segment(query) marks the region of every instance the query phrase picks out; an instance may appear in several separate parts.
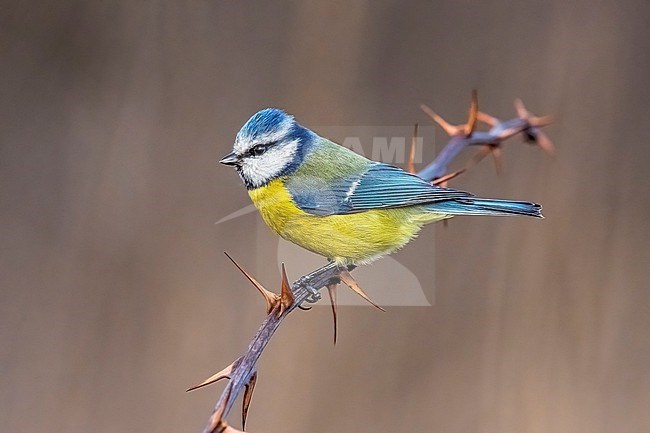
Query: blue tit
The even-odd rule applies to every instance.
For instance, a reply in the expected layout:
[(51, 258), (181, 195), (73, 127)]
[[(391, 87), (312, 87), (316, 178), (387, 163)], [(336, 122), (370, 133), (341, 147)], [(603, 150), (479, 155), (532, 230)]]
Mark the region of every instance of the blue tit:
[(458, 215), (523, 215), (541, 218), (541, 206), (535, 203), (478, 198), (467, 192), (435, 186), (419, 177), (387, 164), (372, 161), (319, 135), (297, 123), (292, 116), (279, 109), (269, 108), (257, 112), (248, 120), (237, 134), (232, 151), (222, 159), (220, 163), (235, 167), (246, 187), (249, 195), (267, 225), (282, 237), (304, 248), (334, 261), (341, 266), (367, 264), (404, 246), (417, 235), (423, 225)]

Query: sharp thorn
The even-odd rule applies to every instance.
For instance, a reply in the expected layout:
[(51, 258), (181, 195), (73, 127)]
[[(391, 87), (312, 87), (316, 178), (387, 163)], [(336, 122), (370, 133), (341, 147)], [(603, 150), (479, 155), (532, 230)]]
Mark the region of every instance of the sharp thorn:
[(216, 433), (243, 433), (243, 432), (234, 428), (229, 425), (224, 421), (223, 420), (216, 431)]
[(468, 120), (467, 125), (466, 123), (465, 128), (466, 137), (470, 137), (475, 130), (477, 122), (478, 108), (478, 100), (477, 91), (474, 89), (472, 92), (472, 97), (470, 105)]
[(333, 283), (326, 286), (328, 291), (329, 296), (333, 315), (334, 336), (333, 339), (335, 345), (337, 341), (337, 295), (337, 283)]
[(529, 121), (529, 122), (532, 126), (539, 127), (543, 127), (551, 124), (554, 120), (554, 116), (552, 115), (548, 115), (544, 116), (538, 116), (532, 117)]
[(429, 107), (427, 105), (423, 104), (421, 104), (420, 107), (423, 112), (429, 116), (432, 120), (436, 121), (437, 114)]
[(530, 114), (525, 107), (522, 100), (518, 98), (514, 100), (514, 104), (516, 112), (519, 118), (526, 119), (530, 116)]
[(478, 111), (477, 116), (477, 120), (488, 125), (492, 127), (496, 126), (500, 123), (499, 119), (498, 119), (483, 112)]
[(414, 128), (413, 136), (412, 137), (410, 151), (406, 168), (406, 171), (413, 174), (415, 173), (415, 162), (416, 146), (416, 142), (418, 135), (418, 123), (415, 123)]
[(465, 169), (468, 169), (476, 165), (488, 155), (491, 151), (491, 147), (488, 145), (484, 145), (472, 158), (467, 165)]
[(227, 252), (223, 252), (232, 262), (243, 274), (253, 285), (260, 293), (264, 297), (266, 304), (267, 315), (270, 313), (274, 306), (278, 301), (280, 297), (276, 294), (268, 290), (239, 265)]
[(242, 358), (240, 357), (232, 363), (222, 370), (216, 373), (208, 378), (202, 382), (187, 389), (186, 392), (190, 392), (203, 387), (207, 386), (216, 382), (222, 379), (230, 379), (230, 375), (232, 374), (232, 370), (238, 365)]
[(346, 270), (341, 270), (339, 276), (342, 282), (346, 284), (347, 286), (364, 299), (378, 309), (385, 312), (386, 310), (371, 300), (368, 296), (361, 288), (356, 282), (349, 272)]
[(253, 393), (257, 378), (257, 371), (255, 371), (250, 378), (248, 383), (245, 387), (245, 391), (243, 396), (242, 405), (242, 430), (245, 430), (247, 416)]
[(538, 146), (546, 153), (552, 158), (555, 158), (555, 149), (554, 145), (551, 141), (546, 134), (539, 130), (538, 129), (536, 140)]
[(451, 136), (458, 135), (460, 132), (460, 128), (452, 125), (447, 122), (441, 117), (437, 114), (429, 107), (421, 103), (421, 109), (439, 125), (447, 134)]
[(292, 291), (291, 286), (288, 280), (284, 263), (282, 263), (282, 278), (281, 287), (280, 306), (278, 316), (280, 316), (288, 309), (294, 304), (295, 299)]
[(433, 185), (440, 186), (445, 186), (445, 188), (449, 180), (450, 180), (458, 176), (466, 171), (466, 169), (462, 169), (455, 172), (448, 174), (436, 179), (432, 182)]
[(495, 167), (496, 173), (497, 175), (501, 175), (503, 167), (502, 159), (502, 155), (501, 148), (497, 146), (491, 148), (491, 152), (493, 159)]

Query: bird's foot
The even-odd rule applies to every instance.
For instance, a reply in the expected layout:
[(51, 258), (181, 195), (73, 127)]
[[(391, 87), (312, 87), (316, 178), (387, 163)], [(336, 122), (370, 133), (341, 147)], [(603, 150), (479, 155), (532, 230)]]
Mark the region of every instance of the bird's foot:
[(301, 287), (307, 290), (310, 294), (305, 300), (305, 302), (310, 303), (315, 303), (319, 301), (322, 297), (318, 289), (314, 288), (312, 282), (312, 278), (310, 275), (306, 275), (296, 280), (296, 286)]

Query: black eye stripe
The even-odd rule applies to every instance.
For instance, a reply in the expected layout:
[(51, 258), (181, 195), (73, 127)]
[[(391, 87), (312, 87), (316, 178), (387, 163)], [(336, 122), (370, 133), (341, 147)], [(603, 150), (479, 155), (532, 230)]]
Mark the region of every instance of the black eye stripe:
[(272, 142), (268, 143), (264, 143), (258, 144), (252, 147), (247, 153), (252, 156), (257, 156), (261, 155), (266, 152), (269, 148), (277, 144), (277, 142)]

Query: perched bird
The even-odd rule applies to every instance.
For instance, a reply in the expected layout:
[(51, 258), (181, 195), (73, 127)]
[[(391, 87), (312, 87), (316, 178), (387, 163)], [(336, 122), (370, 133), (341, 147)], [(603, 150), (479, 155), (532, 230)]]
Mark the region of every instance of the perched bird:
[(417, 235), (423, 225), (458, 215), (521, 215), (541, 217), (541, 206), (535, 203), (478, 198), (467, 192), (434, 186), (423, 179), (391, 165), (372, 161), (317, 134), (297, 123), (292, 116), (279, 109), (267, 108), (253, 115), (238, 132), (232, 151), (219, 161), (223, 164), (234, 166), (245, 184), (250, 197), (268, 226), (284, 238), (306, 249), (333, 260), (342, 267), (369, 263), (404, 246)]

